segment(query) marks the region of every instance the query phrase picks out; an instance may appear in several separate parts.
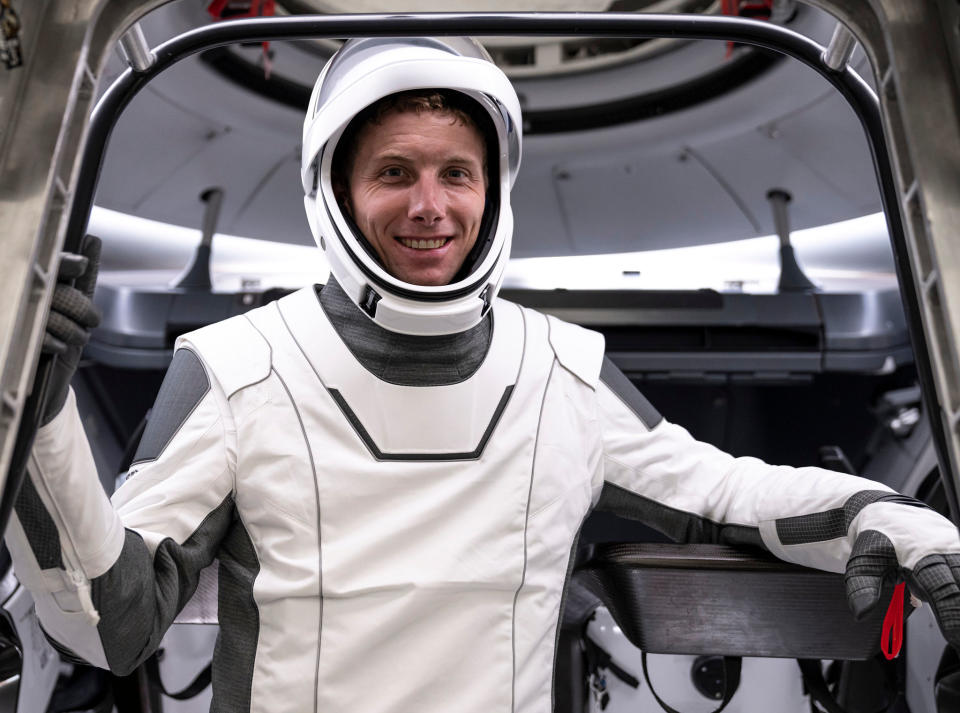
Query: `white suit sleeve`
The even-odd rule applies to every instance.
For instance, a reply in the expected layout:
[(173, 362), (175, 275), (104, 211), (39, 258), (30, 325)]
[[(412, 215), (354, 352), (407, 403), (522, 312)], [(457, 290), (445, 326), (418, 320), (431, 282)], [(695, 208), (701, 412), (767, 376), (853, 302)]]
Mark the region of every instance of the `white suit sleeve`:
[(732, 542), (760, 544), (781, 559), (834, 572), (843, 572), (858, 534), (869, 529), (885, 533), (897, 546), (900, 564), (908, 567), (927, 552), (957, 551), (957, 533), (951, 523), (930, 510), (875, 481), (813, 467), (774, 466), (750, 457), (735, 458), (708, 444), (695, 440), (685, 429), (662, 418), (617, 368), (607, 360), (602, 368), (598, 396), (602, 432), (605, 484), (597, 507), (648, 523), (677, 541)]
[(30, 460), (29, 477), (15, 505), (15, 514), (6, 535), (17, 576), (33, 593), (41, 625), (55, 644), (89, 662), (124, 675), (155, 649), (163, 634), (195, 589), (200, 570), (211, 562), (233, 518), (234, 431), (225, 396), (194, 351), (178, 349), (163, 384), (126, 482), (109, 501), (101, 487), (72, 393), (63, 412), (38, 432)]

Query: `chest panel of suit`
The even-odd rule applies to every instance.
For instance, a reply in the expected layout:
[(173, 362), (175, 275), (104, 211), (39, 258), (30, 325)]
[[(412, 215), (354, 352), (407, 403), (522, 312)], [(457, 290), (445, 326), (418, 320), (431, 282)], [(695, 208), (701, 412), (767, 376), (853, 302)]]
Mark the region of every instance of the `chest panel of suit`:
[[(518, 634), (514, 620), (528, 568), (527, 541), (540, 539), (528, 530), (531, 515), (567, 497), (569, 520), (551, 557), (551, 576), (534, 580), (558, 599), (572, 534), (589, 506), (591, 473), (562, 447), (578, 430), (568, 417), (544, 417), (545, 402), (563, 403), (570, 397), (551, 381), (556, 366), (544, 318), (500, 301), (495, 308), (493, 338), (486, 360), (472, 377), (458, 384), (438, 387), (405, 387), (380, 381), (359, 364), (330, 325), (312, 290), (301, 291), (248, 316), (271, 346), (273, 371), (263, 383), (248, 388), (243, 398), (254, 419), (238, 419), (238, 506), (264, 557), (276, 559), (272, 542), (301, 543), (262, 570), (290, 567), (301, 574), (288, 584), (301, 596), (310, 585), (308, 548), (320, 563), (322, 600), (319, 677), (321, 709), (340, 710), (352, 705), (378, 711), (378, 701), (390, 701), (382, 710), (431, 710), (436, 701), (471, 701), (470, 710), (510, 710)], [(277, 429), (277, 438), (255, 437), (254, 429)], [(537, 622), (542, 638), (552, 638), (551, 623)], [(426, 671), (433, 682), (430, 693), (421, 689)], [(300, 529), (318, 522), (318, 533)], [(275, 492), (278, 482), (290, 495)]]

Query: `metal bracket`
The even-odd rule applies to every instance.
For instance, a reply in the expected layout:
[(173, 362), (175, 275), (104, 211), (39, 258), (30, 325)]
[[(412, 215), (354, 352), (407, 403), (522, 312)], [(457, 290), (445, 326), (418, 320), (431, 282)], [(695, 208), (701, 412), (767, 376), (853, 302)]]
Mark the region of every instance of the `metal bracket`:
[(154, 52), (150, 49), (140, 24), (136, 23), (119, 39), (119, 46), (125, 60), (134, 72), (146, 72), (156, 63), (157, 58)]
[(835, 28), (828, 47), (823, 51), (822, 61), (828, 68), (834, 71), (842, 71), (847, 67), (856, 45), (856, 40), (851, 32), (843, 25), (838, 23)]

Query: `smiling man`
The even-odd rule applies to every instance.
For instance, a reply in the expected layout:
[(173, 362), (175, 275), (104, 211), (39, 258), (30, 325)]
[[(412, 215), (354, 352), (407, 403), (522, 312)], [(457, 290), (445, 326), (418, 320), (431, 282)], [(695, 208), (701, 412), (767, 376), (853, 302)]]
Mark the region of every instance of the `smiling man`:
[(564, 592), (580, 526), (595, 506), (641, 520), (679, 541), (739, 542), (764, 547), (783, 559), (847, 574), (849, 604), (859, 616), (877, 605), (883, 577), (907, 577), (914, 591), (930, 602), (949, 641), (960, 644), (960, 544), (955, 526), (921, 504), (872, 481), (813, 468), (780, 467), (723, 453), (663, 419), (603, 354), (603, 338), (594, 333), (496, 298), (513, 237), (510, 192), (520, 164), (520, 108), (510, 83), (471, 39), (378, 39), (350, 40), (328, 64), (315, 87), (304, 124), (301, 179), (309, 225), (331, 264), (331, 280), (181, 338), (127, 479), (109, 504), (100, 487), (72, 396), (54, 405), (35, 445), (31, 471), (8, 538), (18, 574), (34, 593), (45, 630), (59, 645), (98, 665), (127, 673), (147, 657), (196, 588), (200, 570), (218, 560), (220, 633), (213, 663), (213, 711), (291, 712), (546, 713), (552, 708), (552, 674)]
[(454, 94), (435, 91), (402, 93), (376, 105), (376, 113), (369, 111), (357, 121), (361, 128), (342, 140), (334, 170), (337, 198), (376, 253), (386, 270), (397, 278), (416, 285), (449, 285), (476, 243), (485, 206), (487, 184), (486, 145), (478, 127)]

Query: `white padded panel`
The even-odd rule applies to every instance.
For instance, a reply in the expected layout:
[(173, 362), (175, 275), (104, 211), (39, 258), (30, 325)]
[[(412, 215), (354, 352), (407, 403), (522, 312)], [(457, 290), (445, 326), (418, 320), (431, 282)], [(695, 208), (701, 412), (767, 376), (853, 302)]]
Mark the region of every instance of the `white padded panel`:
[[(270, 346), (242, 314), (181, 336), (177, 341), (177, 348), (194, 345), (204, 361), (210, 366), (219, 379), (225, 395), (229, 397), (240, 388), (264, 379), (269, 374), (271, 367), (271, 351)], [(237, 359), (237, 345), (243, 345), (243, 359)]]
[(549, 340), (559, 363), (591, 388), (596, 388), (604, 354), (604, 337), (599, 333), (549, 316)]

